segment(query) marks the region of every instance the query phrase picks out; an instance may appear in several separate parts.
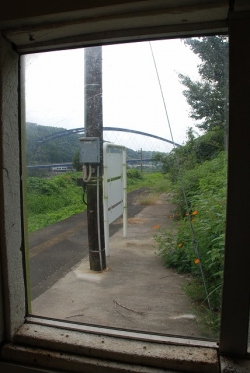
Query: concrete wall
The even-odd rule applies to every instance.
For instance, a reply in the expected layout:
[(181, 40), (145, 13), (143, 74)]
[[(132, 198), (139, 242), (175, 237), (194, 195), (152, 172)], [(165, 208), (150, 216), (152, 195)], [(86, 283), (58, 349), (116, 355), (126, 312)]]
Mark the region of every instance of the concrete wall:
[(21, 220), (20, 175), (20, 160), (18, 110), (18, 69), (19, 57), (17, 53), (13, 51), (11, 43), (0, 35), (0, 129), (1, 133), (0, 152), (0, 219), (1, 223), (0, 228), (0, 261), (5, 264), (1, 267), (2, 274), (4, 305), (4, 319), (6, 339), (10, 340), (13, 335), (22, 324), (25, 316), (25, 292), (23, 269), (22, 237)]

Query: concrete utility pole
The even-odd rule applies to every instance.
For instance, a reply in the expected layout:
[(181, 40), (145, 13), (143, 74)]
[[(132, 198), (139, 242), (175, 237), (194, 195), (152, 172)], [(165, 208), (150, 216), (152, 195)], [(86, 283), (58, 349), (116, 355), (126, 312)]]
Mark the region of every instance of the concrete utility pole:
[[(87, 206), (88, 228), (89, 254), (90, 269), (96, 271), (104, 270), (106, 267), (106, 262), (104, 236), (103, 202), (102, 178), (103, 172), (103, 121), (102, 98), (102, 47), (91, 47), (85, 49), (84, 60), (85, 64), (84, 68), (85, 76), (85, 137), (100, 137), (100, 165), (94, 164), (92, 166), (94, 170), (91, 180), (87, 184)], [(99, 166), (99, 186), (97, 189), (98, 175), (97, 168)], [(99, 203), (97, 203), (97, 198), (99, 192)]]
[(140, 154), (140, 163), (141, 173), (142, 171), (142, 167), (143, 169), (142, 162), (142, 148), (138, 151)]

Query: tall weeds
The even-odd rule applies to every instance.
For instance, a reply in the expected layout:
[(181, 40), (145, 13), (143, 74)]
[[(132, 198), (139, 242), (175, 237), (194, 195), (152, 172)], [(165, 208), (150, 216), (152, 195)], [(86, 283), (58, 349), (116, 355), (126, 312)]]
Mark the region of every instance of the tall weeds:
[[(175, 195), (174, 200), (177, 206), (178, 226), (177, 234), (165, 231), (159, 231), (154, 237), (158, 245), (159, 255), (161, 255), (166, 266), (175, 268), (179, 272), (191, 273), (193, 279), (192, 284), (186, 288), (187, 293), (192, 297), (196, 305), (202, 306), (202, 312), (206, 317), (206, 321), (212, 330), (218, 332), (221, 306), (221, 292), (223, 271), (226, 215), (226, 182), (227, 178), (226, 153), (222, 151), (218, 155), (211, 160), (202, 163), (189, 170), (182, 170), (182, 182), (186, 193), (188, 209), (183, 195), (180, 181), (174, 184)], [(208, 296), (206, 294), (200, 270), (201, 263), (204, 273)], [(190, 220), (192, 225), (195, 237), (195, 245), (193, 241), (193, 236), (190, 227)], [(197, 241), (199, 254), (198, 257), (194, 249)], [(208, 297), (212, 308), (208, 310)]]

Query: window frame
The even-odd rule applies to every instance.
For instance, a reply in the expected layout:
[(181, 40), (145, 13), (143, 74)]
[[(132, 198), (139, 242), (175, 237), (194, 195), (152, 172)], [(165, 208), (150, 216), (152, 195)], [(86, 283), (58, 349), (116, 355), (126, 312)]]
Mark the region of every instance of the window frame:
[[(247, 344), (249, 317), (250, 271), (249, 272), (250, 259), (246, 249), (247, 243), (246, 233), (248, 229), (250, 220), (246, 213), (240, 223), (235, 224), (236, 217), (239, 217), (239, 206), (250, 207), (247, 200), (246, 184), (250, 177), (250, 170), (245, 166), (244, 171), (244, 182), (240, 189), (238, 181), (242, 170), (235, 165), (235, 153), (240, 164), (244, 165), (250, 164), (250, 157), (247, 140), (250, 136), (247, 120), (248, 116), (247, 107), (247, 95), (250, 84), (250, 75), (243, 75), (250, 63), (250, 57), (247, 51), (239, 46), (239, 36), (242, 37), (241, 45), (248, 45), (250, 41), (250, 14), (242, 14), (241, 17), (231, 14), (229, 23), (230, 53), (229, 57), (230, 63), (230, 94), (229, 98), (230, 104), (229, 120), (230, 130), (229, 142), (228, 183), (228, 197), (225, 264), (222, 318), (220, 341), (220, 354), (247, 357)], [(4, 224), (1, 225), (1, 247), (2, 279), (5, 333), (5, 341), (16, 341), (20, 344), (20, 336), (25, 325), (34, 324), (42, 328), (42, 320), (27, 318), (28, 301), (26, 295), (24, 269), (25, 264), (24, 247), (25, 236), (22, 221), (22, 191), (21, 152), (20, 142), (24, 109), (20, 99), (22, 88), (20, 84), (20, 56), (23, 52), (13, 50), (12, 45), (1, 35), (0, 40), (1, 49), (0, 96), (2, 108), (1, 113), (1, 139), (0, 149), (3, 156), (1, 163), (2, 176), (0, 181), (3, 192), (0, 197), (0, 206)], [(51, 50), (69, 47), (69, 39), (44, 46), (29, 46), (28, 53), (36, 52), (42, 49)], [(214, 27), (207, 31), (180, 31), (178, 27), (169, 37), (201, 36), (215, 33)], [(135, 39), (129, 35), (116, 37), (112, 33), (106, 35), (106, 39), (101, 44), (118, 42), (129, 42)], [(161, 33), (151, 30), (150, 36), (144, 34), (141, 38), (145, 40), (156, 39), (166, 37), (166, 31)], [(81, 47), (100, 44), (99, 36), (95, 34), (91, 40), (81, 40)], [(189, 340), (184, 338), (179, 340), (181, 345), (190, 344)], [(79, 42), (73, 39), (71, 47), (79, 46)], [(239, 129), (237, 125), (239, 118), (242, 125)], [(205, 341), (196, 341), (205, 347)], [(23, 341), (28, 337), (23, 333)], [(244, 145), (239, 148), (239, 141)], [(123, 338), (119, 333), (116, 338)], [(242, 90), (242, 80), (245, 83)], [(95, 333), (101, 333), (99, 328)], [(215, 348), (214, 344), (208, 348)], [(138, 30), (139, 35), (143, 30)], [(237, 260), (240, 255), (241, 261)], [(64, 331), (69, 333), (68, 328)], [(17, 333), (20, 328), (21, 332)]]

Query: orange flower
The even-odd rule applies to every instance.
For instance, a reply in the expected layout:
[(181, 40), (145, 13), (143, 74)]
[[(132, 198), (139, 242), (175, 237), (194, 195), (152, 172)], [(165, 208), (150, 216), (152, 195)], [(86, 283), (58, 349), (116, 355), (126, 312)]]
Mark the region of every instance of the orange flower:
[(184, 245), (181, 243), (177, 245), (179, 246), (177, 247), (182, 247)]
[(152, 228), (156, 230), (157, 229), (161, 226), (158, 225), (156, 225)]
[(196, 264), (200, 264), (198, 263), (200, 262), (198, 258), (194, 260), (195, 265)]
[(192, 212), (192, 215), (197, 215), (198, 213), (198, 211), (196, 210)]

